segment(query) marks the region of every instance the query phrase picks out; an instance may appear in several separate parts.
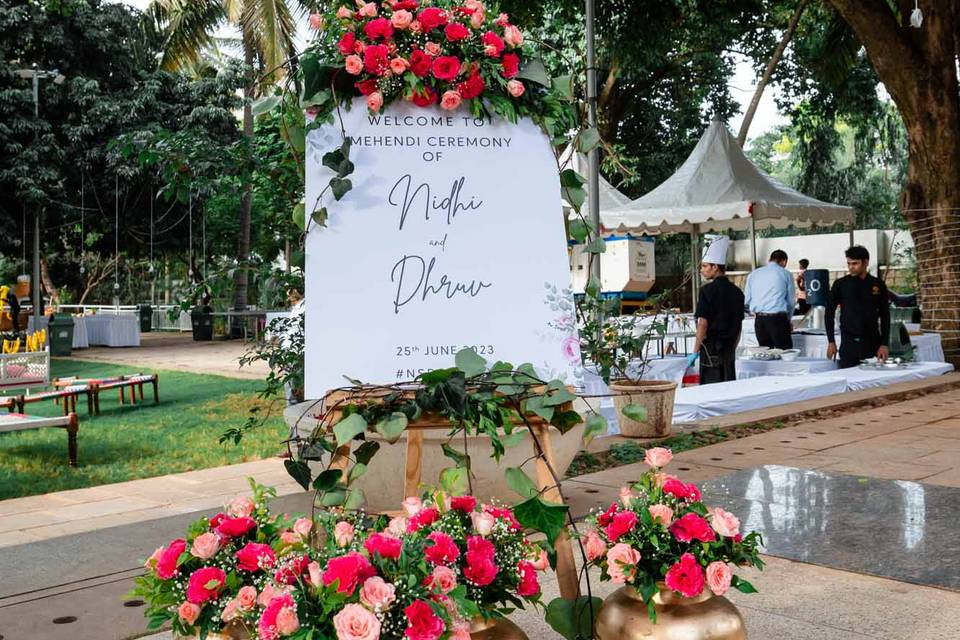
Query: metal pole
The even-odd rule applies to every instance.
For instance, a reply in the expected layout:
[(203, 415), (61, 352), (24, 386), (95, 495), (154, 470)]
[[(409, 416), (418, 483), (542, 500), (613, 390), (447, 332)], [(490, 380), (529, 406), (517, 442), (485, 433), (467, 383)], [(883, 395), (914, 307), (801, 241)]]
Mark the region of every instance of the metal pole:
[(750, 271), (756, 270), (757, 265), (757, 258), (756, 235), (755, 220), (751, 214), (749, 222), (749, 226), (751, 247), (751, 264)]
[(698, 299), (699, 289), (699, 265), (700, 261), (699, 248), (699, 225), (693, 224), (691, 231), (691, 276), (692, 308), (695, 312)]
[[(40, 222), (41, 210), (39, 206), (35, 215), (33, 245), (33, 272), (32, 293), (34, 324), (35, 329), (40, 328), (40, 310), (41, 306), (40, 277)], [(34, 103), (36, 126), (39, 127), (39, 73), (33, 69), (32, 78), (33, 99)], [(35, 143), (38, 143), (38, 130), (35, 130)]]
[[(590, 127), (597, 128), (597, 103), (595, 57), (594, 34), (594, 0), (586, 0), (586, 78), (587, 84), (586, 89), (588, 112), (588, 123)], [(600, 228), (599, 189), (599, 163), (598, 150), (596, 146), (588, 151), (588, 159), (589, 209), (594, 229), (599, 238)], [(600, 263), (600, 254), (591, 254), (593, 258), (591, 262), (591, 274), (599, 281), (601, 276)]]

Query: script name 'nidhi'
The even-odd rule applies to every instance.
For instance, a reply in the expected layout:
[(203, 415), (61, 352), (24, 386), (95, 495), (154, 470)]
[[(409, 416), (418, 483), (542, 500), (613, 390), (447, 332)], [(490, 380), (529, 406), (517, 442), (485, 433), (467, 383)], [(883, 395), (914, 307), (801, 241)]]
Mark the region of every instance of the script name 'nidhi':
[(399, 230), (403, 229), (408, 214), (412, 207), (418, 206), (422, 203), (425, 220), (429, 221), (431, 212), (441, 212), (445, 214), (447, 225), (451, 224), (459, 212), (479, 209), (483, 205), (483, 200), (477, 200), (475, 196), (471, 196), (467, 202), (461, 201), (465, 178), (461, 177), (454, 181), (447, 196), (442, 197), (434, 195), (430, 185), (424, 182), (413, 188), (413, 177), (409, 174), (404, 174), (391, 189), (388, 198), (389, 205), (402, 207), (399, 222)]

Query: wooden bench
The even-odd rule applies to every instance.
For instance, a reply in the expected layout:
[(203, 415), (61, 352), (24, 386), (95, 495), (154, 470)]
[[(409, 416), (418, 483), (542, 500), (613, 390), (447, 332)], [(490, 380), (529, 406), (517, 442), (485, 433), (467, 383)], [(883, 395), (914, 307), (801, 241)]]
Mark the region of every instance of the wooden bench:
[(15, 411), (17, 406), (16, 398), (12, 396), (7, 397), (0, 397), (0, 409), (6, 409), (11, 413)]
[(116, 379), (95, 383), (91, 383), (90, 388), (95, 414), (99, 415), (100, 411), (99, 402), (99, 392), (115, 389), (119, 390), (119, 399), (121, 404), (125, 404), (125, 390), (129, 389), (131, 404), (137, 404), (137, 394), (141, 403), (144, 399), (143, 386), (148, 383), (152, 385), (155, 404), (159, 403), (158, 374), (137, 374)]
[(77, 384), (35, 394), (16, 396), (17, 412), (24, 413), (25, 405), (52, 399), (58, 404), (63, 400), (63, 415), (76, 412), (76, 401), (79, 394), (87, 395), (87, 404), (88, 414), (92, 414), (93, 408), (93, 403), (90, 385), (84, 384)]
[(75, 413), (70, 413), (66, 416), (49, 418), (25, 415), (21, 413), (11, 413), (7, 414), (0, 414), (0, 433), (12, 432), (49, 427), (57, 427), (66, 429), (68, 436), (68, 459), (70, 466), (77, 467), (77, 439), (79, 428), (79, 422)]

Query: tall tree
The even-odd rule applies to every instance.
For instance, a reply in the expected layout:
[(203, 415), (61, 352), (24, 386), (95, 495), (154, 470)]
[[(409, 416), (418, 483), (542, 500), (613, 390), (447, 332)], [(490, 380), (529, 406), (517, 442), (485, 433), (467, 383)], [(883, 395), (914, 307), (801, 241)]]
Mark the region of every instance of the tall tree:
[(907, 133), (909, 156), (908, 172), (901, 202), (916, 245), (920, 299), (924, 312), (924, 325), (941, 333), (946, 357), (955, 364), (960, 363), (960, 90), (958, 86), (957, 67), (960, 50), (960, 0), (942, 0), (922, 3), (924, 18), (920, 28), (910, 27), (909, 16), (915, 5), (913, 0), (829, 0), (857, 35), (878, 75), (900, 111)]

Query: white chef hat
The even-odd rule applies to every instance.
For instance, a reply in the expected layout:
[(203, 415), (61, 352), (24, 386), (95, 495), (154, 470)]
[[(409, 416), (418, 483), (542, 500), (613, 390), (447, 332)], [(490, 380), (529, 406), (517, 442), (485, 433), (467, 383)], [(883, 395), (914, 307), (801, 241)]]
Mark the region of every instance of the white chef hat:
[(725, 266), (727, 261), (727, 254), (730, 243), (728, 236), (717, 236), (705, 250), (702, 258), (702, 262), (711, 264), (715, 264)]

